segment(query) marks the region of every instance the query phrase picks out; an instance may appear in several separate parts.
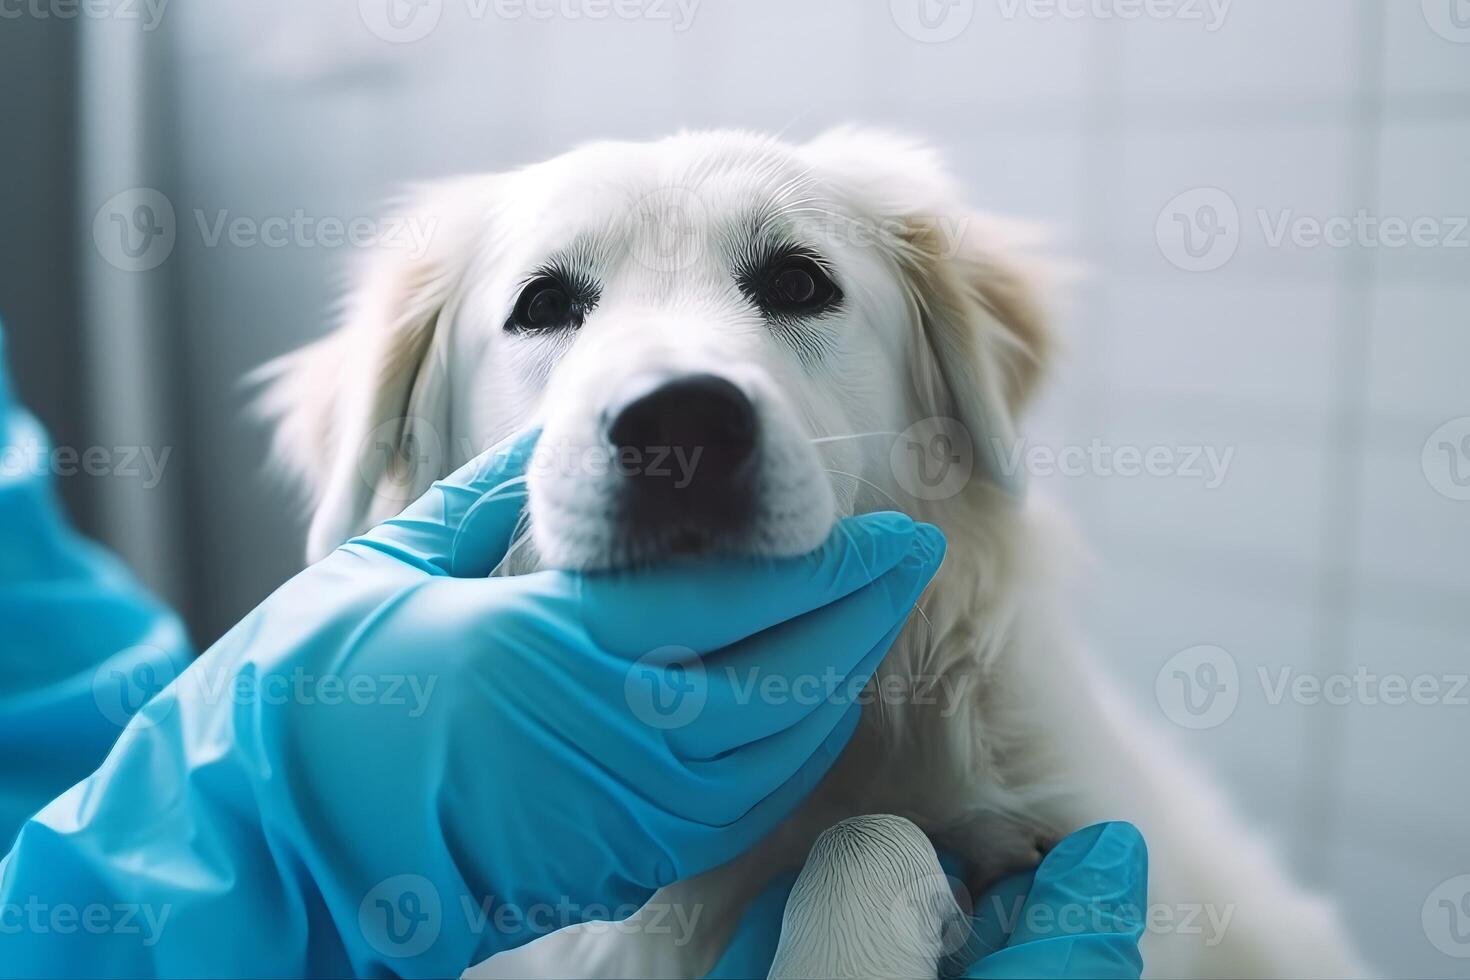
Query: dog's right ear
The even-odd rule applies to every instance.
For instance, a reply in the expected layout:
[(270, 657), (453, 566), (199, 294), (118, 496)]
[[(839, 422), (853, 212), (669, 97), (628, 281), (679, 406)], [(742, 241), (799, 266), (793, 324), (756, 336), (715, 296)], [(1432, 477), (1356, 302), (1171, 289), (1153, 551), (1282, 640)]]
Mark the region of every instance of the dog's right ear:
[(972, 210), (935, 152), (920, 142), (880, 131), (846, 127), (826, 132), (804, 148), (805, 157), (847, 198), (848, 207), (874, 224), (906, 282), (918, 327), (913, 350), (914, 387), (918, 409), (933, 419), (955, 419), (971, 441), (975, 456), (995, 484), (1015, 492), (1020, 486), (1004, 454), (1014, 444), (1017, 420), (1034, 395), (1057, 345), (1041, 298), (1056, 267), (1035, 256), (1039, 230)]
[(273, 452), (308, 494), (313, 513), (307, 540), (307, 559), (314, 562), (353, 535), (398, 512), (444, 474), (449, 446), (446, 359), (449, 325), (464, 276), (488, 223), (494, 177), (457, 178), (419, 188), (383, 223), (381, 240), (367, 257), (343, 305), (341, 326), (327, 337), (264, 366), (254, 377), (265, 385), (257, 407), (275, 426)]

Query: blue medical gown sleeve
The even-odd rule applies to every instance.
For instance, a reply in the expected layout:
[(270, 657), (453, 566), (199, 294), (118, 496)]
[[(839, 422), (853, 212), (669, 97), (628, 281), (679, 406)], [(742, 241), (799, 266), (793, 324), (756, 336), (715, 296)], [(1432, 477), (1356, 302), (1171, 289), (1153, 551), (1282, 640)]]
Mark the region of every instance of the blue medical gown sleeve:
[(52, 449), (40, 424), (15, 402), (10, 386), (3, 335), (0, 331), (0, 850), (8, 849), (24, 819), (98, 767), (130, 716), (180, 670), (190, 657), (189, 642), (177, 616), (147, 593), (117, 559), (70, 529), (58, 503), (52, 478)]

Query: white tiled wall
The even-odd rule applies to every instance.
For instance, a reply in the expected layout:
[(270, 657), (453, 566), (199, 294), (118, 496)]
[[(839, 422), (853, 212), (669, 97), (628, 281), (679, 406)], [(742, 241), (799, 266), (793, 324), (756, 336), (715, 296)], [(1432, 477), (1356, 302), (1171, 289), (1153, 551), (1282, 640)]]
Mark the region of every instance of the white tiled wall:
[[(1150, 711), (1156, 670), (1175, 651), (1210, 642), (1231, 651), (1247, 684), (1237, 714), (1215, 730), (1179, 735), (1217, 767), (1306, 878), (1338, 892), (1379, 969), (1391, 975), (1470, 976), (1470, 960), (1446, 956), (1427, 939), (1421, 907), (1437, 883), (1470, 870), (1470, 706), (1269, 705), (1255, 681), (1256, 668), (1442, 675), (1470, 669), (1470, 505), (1436, 493), (1420, 462), (1425, 439), (1445, 421), (1470, 414), (1470, 248), (1271, 247), (1261, 216), (1443, 218), (1470, 215), (1470, 47), (1434, 32), (1456, 0), (1239, 0), (1232, 0), (1221, 23), (1031, 16), (1026, 0), (958, 0), (974, 21), (948, 43), (918, 43), (889, 14), (910, 0), (703, 0), (688, 31), (663, 22), (507, 21), (469, 16), (465, 0), (444, 0), (441, 29), (414, 45), (386, 45), (363, 30), (356, 1), (236, 3), (200, 0), (174, 8), (181, 205), (365, 213), (402, 180), (534, 160), (593, 136), (652, 136), (681, 126), (744, 125), (802, 136), (851, 118), (914, 130), (945, 148), (982, 207), (1046, 219), (1060, 248), (1089, 267), (1064, 317), (1072, 353), (1038, 416), (1036, 434), (1046, 442), (1213, 448), (1234, 453), (1222, 486), (1181, 478), (1081, 478), (1038, 481), (1075, 509), (1101, 560), (1086, 612), (1094, 637)], [(246, 257), (187, 250), (182, 294), (201, 440), (241, 445), (237, 401), (220, 402), (242, 370), (320, 330), (342, 256), (306, 252)], [(1202, 186), (1225, 191), (1240, 211), (1239, 253), (1219, 271), (1189, 274), (1172, 265), (1155, 234), (1160, 211), (1175, 195)], [(202, 540), (204, 573), (227, 614), (260, 595), (279, 566), (240, 571), (228, 559), (261, 548), (244, 518)], [(201, 475), (215, 499), (271, 520), (281, 504), (246, 455)], [(1063, 8), (1109, 11), (1109, 1), (1062, 4)]]
[[(1211, 102), (1249, 99), (1279, 102), (1285, 94), (1300, 99), (1335, 101), (1344, 97), (1359, 66), (1355, 57), (1357, 19), (1352, 3), (1341, 0), (1293, 0), (1270, 4), (1238, 1), (1224, 5), (1223, 17), (1217, 16), (1219, 5), (1178, 5), (1181, 17), (1114, 22), (1107, 26), (1116, 33), (1121, 55), (1120, 77), (1122, 93), (1129, 102), (1143, 104), (1164, 100), (1183, 106), (1206, 106)], [(1202, 20), (1187, 19), (1181, 14), (1192, 6), (1202, 11)]]

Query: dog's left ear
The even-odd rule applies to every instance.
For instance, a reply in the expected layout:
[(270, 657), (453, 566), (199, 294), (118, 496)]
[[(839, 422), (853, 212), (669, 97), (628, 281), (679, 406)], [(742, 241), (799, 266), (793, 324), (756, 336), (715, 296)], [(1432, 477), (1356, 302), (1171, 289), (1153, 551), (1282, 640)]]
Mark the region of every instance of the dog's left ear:
[(934, 152), (920, 143), (875, 130), (845, 128), (825, 133), (804, 148), (804, 154), (846, 204), (877, 230), (872, 238), (889, 248), (907, 287), (919, 333), (912, 347), (915, 395), (918, 405), (931, 416), (956, 419), (967, 430), (982, 468), (1004, 489), (1017, 490), (1020, 475), (1006, 465), (1018, 418), (1033, 398), (1057, 346), (1040, 298), (1044, 294), (1045, 264), (1033, 253), (1043, 237), (1037, 229), (977, 212), (964, 205), (962, 195)]
[(259, 404), (260, 412), (275, 423), (275, 454), (306, 489), (313, 509), (306, 554), (314, 562), (353, 535), (401, 510), (447, 470), (450, 454), (447, 365), (448, 333), (454, 302), (488, 218), (494, 177), (470, 177), (444, 181), (418, 189), (394, 215), (404, 233), (370, 251), (344, 302), (342, 321), (335, 333), (263, 367), (255, 377), (265, 385)]

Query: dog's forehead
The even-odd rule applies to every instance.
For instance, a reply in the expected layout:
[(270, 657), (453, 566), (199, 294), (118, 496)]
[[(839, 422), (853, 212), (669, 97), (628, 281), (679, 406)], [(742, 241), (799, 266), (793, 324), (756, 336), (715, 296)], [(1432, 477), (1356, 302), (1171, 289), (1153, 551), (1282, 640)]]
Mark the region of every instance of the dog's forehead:
[(791, 220), (802, 206), (830, 212), (836, 205), (824, 199), (820, 179), (790, 146), (744, 134), (716, 133), (679, 136), (653, 143), (602, 143), (589, 145), (518, 173), (518, 209), (523, 223), (536, 225), (541, 238), (565, 241), (591, 235), (613, 236), (623, 241), (675, 229), (704, 228), (728, 236), (753, 235), (783, 218)]
[(775, 141), (737, 133), (704, 133), (684, 135), (649, 143), (604, 142), (587, 145), (548, 162), (563, 180), (599, 187), (615, 185), (646, 192), (670, 186), (717, 191), (737, 187), (772, 190), (807, 170), (796, 149)]

